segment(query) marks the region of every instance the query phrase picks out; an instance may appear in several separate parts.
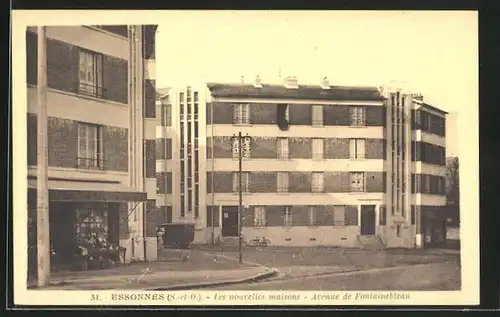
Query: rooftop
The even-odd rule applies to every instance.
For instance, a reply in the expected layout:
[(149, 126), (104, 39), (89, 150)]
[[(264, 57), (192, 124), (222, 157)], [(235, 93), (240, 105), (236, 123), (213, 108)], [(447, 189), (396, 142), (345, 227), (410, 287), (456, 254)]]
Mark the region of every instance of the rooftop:
[(332, 86), (328, 89), (324, 89), (319, 85), (315, 86), (311, 85), (301, 85), (296, 89), (291, 89), (287, 88), (283, 85), (269, 84), (262, 84), (262, 88), (258, 88), (251, 84), (236, 84), (214, 83), (208, 83), (207, 85), (213, 97), (234, 97), (266, 98), (305, 99), (336, 100), (373, 101), (384, 101), (385, 99), (381, 94), (377, 87), (363, 87), (341, 86)]
[(425, 108), (427, 108), (429, 109), (445, 115), (449, 113), (445, 111), (431, 105), (422, 101), (423, 100), (413, 99), (414, 102), (420, 105)]

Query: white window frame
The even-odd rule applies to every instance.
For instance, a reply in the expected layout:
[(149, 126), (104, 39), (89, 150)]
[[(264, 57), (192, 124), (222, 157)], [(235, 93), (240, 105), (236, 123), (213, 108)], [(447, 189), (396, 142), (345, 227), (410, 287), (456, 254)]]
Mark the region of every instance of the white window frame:
[(313, 172), (311, 176), (311, 189), (313, 193), (324, 193), (324, 173), (322, 172)]
[(316, 227), (317, 226), (316, 221), (317, 216), (316, 213), (316, 208), (312, 206), (311, 205), (308, 209), (308, 214), (309, 212), (308, 218), (309, 222), (309, 226), (314, 227)]
[(313, 138), (312, 143), (312, 156), (313, 160), (322, 160), (324, 156), (324, 139), (320, 138)]
[(99, 97), (102, 95), (103, 69), (103, 58), (102, 54), (94, 52), (87, 50), (81, 49), (78, 51), (79, 57), (79, 65), (78, 63), (79, 70), (79, 74), (78, 78), (79, 88), (78, 87), (79, 92), (92, 95)]
[(281, 159), (288, 159), (290, 158), (289, 147), (289, 139), (287, 138), (277, 138), (277, 150), (278, 158)]
[[(103, 147), (102, 128), (97, 125), (82, 123), (78, 123), (78, 166), (88, 168), (102, 168), (103, 162)], [(84, 142), (84, 146), (82, 148), (82, 141)], [(93, 141), (93, 144), (90, 142)]]
[(350, 172), (349, 176), (350, 180), (350, 192), (366, 192), (366, 176), (364, 172)]
[[(249, 193), (250, 177), (250, 173), (248, 172), (242, 172), (242, 192), (245, 193)], [(233, 191), (234, 193), (238, 193), (239, 192), (238, 189), (239, 182), (238, 177), (239, 173), (238, 172), (234, 172), (233, 175)]]
[(265, 208), (260, 206), (256, 206), (255, 208), (254, 206), (254, 227), (265, 227), (266, 225), (266, 212)]
[(323, 116), (323, 105), (312, 105), (312, 126), (319, 127), (323, 126), (324, 125)]
[(358, 160), (367, 158), (366, 157), (366, 139), (360, 138), (351, 138), (353, 139), (349, 139), (349, 145), (350, 159)]
[(248, 104), (234, 104), (233, 107), (233, 121), (235, 125), (246, 125), (250, 124), (250, 105)]
[(287, 172), (278, 172), (277, 175), (277, 192), (280, 193), (289, 193), (289, 173)]
[(284, 220), (283, 226), (286, 227), (291, 227), (292, 225), (292, 207), (290, 206), (285, 206), (283, 212), (284, 210), (284, 216), (283, 220)]
[(366, 126), (366, 108), (363, 106), (352, 106), (350, 109), (350, 125), (353, 126)]

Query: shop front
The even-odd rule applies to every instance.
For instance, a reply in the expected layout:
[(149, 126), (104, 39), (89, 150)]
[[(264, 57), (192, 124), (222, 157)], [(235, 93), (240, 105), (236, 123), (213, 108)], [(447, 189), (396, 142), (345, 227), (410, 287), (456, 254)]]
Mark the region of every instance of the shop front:
[[(98, 268), (103, 265), (102, 258), (106, 256), (106, 266), (110, 262), (114, 264), (124, 263), (125, 251), (120, 242), (129, 238), (129, 216), (136, 206), (146, 200), (146, 194), (132, 190), (118, 183), (105, 183), (65, 181), (49, 180), (49, 228), (52, 253), (51, 263), (52, 269), (87, 269), (99, 259)], [(36, 181), (29, 181), (28, 198), (28, 269), (30, 274), (36, 273)]]

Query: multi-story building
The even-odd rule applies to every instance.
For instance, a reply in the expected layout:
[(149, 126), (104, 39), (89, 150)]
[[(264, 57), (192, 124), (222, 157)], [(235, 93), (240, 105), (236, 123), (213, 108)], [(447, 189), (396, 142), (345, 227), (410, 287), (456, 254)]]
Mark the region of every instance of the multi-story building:
[[(114, 243), (118, 243), (127, 249), (125, 261), (150, 259), (156, 259), (156, 235), (153, 228), (149, 228), (144, 220), (154, 210), (156, 197), (155, 154), (156, 132), (155, 44), (156, 26), (150, 25), (102, 25), (96, 26), (46, 26), (46, 64), (48, 135), (48, 166), (50, 241), (59, 257), (73, 256), (76, 244), (93, 234), (104, 237)], [(37, 125), (37, 80), (38, 32), (36, 27), (29, 27), (26, 32), (27, 60), (28, 126), (28, 194), (29, 244), (36, 247)], [(36, 263), (35, 252), (30, 254), (30, 264)]]
[(347, 87), (331, 86), (326, 77), (320, 85), (299, 85), (296, 78), (289, 77), (283, 85), (263, 84), (258, 77), (253, 84), (234, 84), (210, 83), (200, 88), (171, 89), (161, 97), (162, 124), (157, 135), (161, 153), (157, 153), (157, 166), (162, 184), (168, 183), (165, 199), (158, 204), (171, 211), (169, 221), (196, 223), (195, 242), (204, 243), (232, 240), (238, 236), (239, 181), (238, 174), (238, 148), (235, 137), (239, 132), (250, 137), (243, 139), (242, 185), (243, 205), (241, 216), (243, 238), (248, 241), (256, 237), (266, 237), (274, 245), (312, 246), (317, 245), (355, 246), (374, 243), (388, 247), (419, 247), (439, 238), (442, 226), (441, 208), (445, 205), (444, 186), (444, 140), (445, 113), (423, 102), (421, 96), (395, 91), (384, 92), (375, 87)]

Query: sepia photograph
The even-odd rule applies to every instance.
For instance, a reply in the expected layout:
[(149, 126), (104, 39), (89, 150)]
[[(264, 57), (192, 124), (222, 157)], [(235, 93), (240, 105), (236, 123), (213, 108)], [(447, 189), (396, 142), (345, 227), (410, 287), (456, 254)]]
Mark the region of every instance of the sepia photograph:
[(13, 11), (14, 159), (14, 274), (16, 304), (155, 305), (370, 305), (477, 304), (479, 297), (478, 57), (476, 11), (128, 11), (67, 11), (61, 13)]

